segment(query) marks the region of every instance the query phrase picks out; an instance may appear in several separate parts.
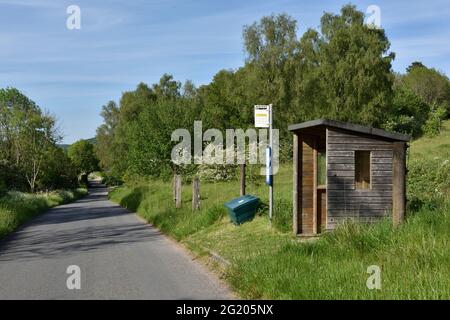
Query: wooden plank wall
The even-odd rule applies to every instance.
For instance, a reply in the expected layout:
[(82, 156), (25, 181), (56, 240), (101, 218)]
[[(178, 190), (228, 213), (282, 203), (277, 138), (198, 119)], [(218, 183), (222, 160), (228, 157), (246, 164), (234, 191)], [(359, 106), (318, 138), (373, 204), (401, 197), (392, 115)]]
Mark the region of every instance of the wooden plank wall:
[(301, 183), (302, 206), (301, 227), (299, 231), (303, 234), (312, 234), (315, 230), (314, 204), (315, 196), (315, 185), (314, 178), (315, 180), (314, 167), (314, 149), (315, 141), (313, 138), (306, 135), (300, 135), (300, 138), (302, 151)]
[(294, 235), (298, 235), (301, 230), (300, 226), (301, 222), (301, 197), (298, 196), (301, 195), (301, 171), (302, 165), (301, 161), (302, 157), (301, 141), (298, 136), (294, 131), (293, 142), (293, 231)]
[[(350, 133), (343, 130), (327, 128), (327, 208), (328, 214), (327, 229), (334, 229), (337, 224), (348, 218), (366, 222), (371, 222), (391, 213), (392, 205), (392, 176), (393, 142), (381, 140), (361, 134)], [(371, 189), (355, 189), (355, 150), (366, 150), (371, 151)]]

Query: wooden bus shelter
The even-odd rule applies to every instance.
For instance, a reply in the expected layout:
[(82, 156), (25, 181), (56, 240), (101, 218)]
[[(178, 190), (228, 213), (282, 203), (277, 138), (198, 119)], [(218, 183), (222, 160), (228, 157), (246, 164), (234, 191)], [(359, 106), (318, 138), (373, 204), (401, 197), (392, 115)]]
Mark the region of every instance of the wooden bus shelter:
[(334, 229), (339, 223), (347, 219), (352, 219), (362, 222), (372, 222), (391, 215), (394, 225), (400, 224), (404, 219), (406, 202), (406, 152), (409, 136), (354, 124), (325, 119), (319, 119), (289, 126), (288, 129), (293, 132), (293, 234), (304, 236), (313, 236), (326, 230)]

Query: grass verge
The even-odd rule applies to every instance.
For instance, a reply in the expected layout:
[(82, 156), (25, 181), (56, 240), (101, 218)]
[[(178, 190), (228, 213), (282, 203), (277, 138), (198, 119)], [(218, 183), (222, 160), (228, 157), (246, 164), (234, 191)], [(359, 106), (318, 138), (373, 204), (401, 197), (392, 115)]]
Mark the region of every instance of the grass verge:
[(43, 212), (52, 207), (73, 201), (87, 194), (87, 190), (80, 188), (70, 191), (62, 190), (54, 191), (47, 193), (32, 194), (17, 192), (10, 192), (5, 196), (0, 199), (0, 239), (12, 232), (19, 226), (36, 215)]

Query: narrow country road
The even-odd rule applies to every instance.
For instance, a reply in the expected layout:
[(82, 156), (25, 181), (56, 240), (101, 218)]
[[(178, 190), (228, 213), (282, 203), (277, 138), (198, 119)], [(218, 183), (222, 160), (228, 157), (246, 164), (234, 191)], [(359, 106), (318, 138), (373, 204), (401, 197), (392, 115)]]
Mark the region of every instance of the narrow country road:
[[(212, 275), (196, 262), (182, 249), (149, 225), (142, 222), (133, 214), (108, 200), (106, 188), (97, 184), (92, 187), (88, 196), (76, 202), (54, 208), (28, 223), (6, 239), (0, 242), (0, 299), (225, 299), (231, 297), (229, 291)], [(81, 273), (81, 289), (69, 290), (66, 283), (70, 274), (65, 273), (70, 265), (79, 266)]]

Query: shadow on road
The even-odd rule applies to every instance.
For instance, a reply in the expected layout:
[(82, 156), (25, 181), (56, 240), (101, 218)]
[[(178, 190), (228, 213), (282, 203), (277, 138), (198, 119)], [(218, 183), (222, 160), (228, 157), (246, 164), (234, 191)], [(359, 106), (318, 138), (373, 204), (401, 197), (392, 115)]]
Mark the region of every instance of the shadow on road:
[(111, 227), (87, 227), (77, 228), (69, 230), (49, 232), (45, 234), (41, 232), (25, 231), (16, 238), (8, 241), (0, 247), (0, 252), (5, 252), (4, 254), (0, 253), (0, 262), (9, 261), (21, 261), (51, 258), (55, 256), (69, 255), (78, 252), (94, 251), (100, 249), (104, 250), (106, 247), (127, 244), (135, 242), (142, 242), (154, 239), (158, 240), (162, 236), (157, 232), (150, 233), (148, 226), (141, 224), (135, 224), (137, 225), (115, 226), (113, 230)]
[(21, 261), (50, 258), (56, 256), (69, 255), (79, 251), (88, 252), (109, 247), (138, 242), (161, 239), (161, 233), (134, 219), (128, 219), (129, 211), (107, 200), (107, 188), (96, 183), (90, 190), (90, 194), (84, 198), (73, 203), (54, 208), (31, 221), (0, 243), (0, 261)]

